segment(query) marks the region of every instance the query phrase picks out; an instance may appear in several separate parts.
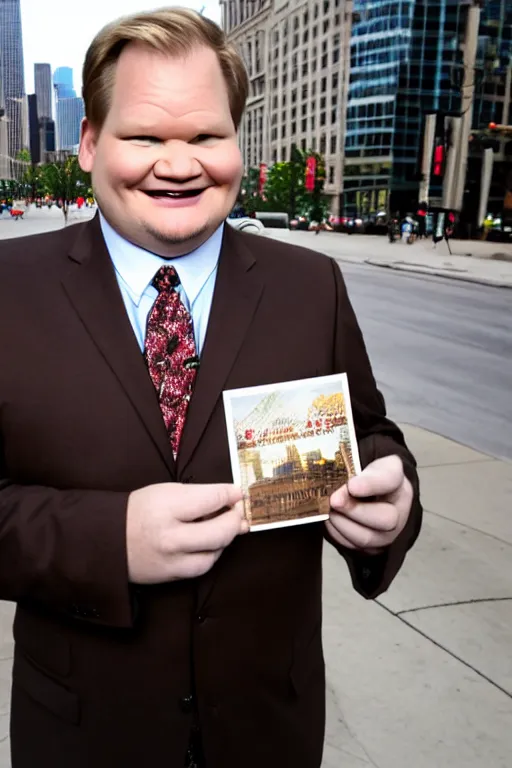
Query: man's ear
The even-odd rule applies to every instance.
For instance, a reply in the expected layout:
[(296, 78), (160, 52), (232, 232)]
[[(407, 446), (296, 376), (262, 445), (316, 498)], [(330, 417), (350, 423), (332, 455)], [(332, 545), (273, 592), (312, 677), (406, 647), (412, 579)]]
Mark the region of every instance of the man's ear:
[(96, 151), (96, 147), (98, 130), (94, 128), (87, 118), (83, 118), (81, 125), (80, 145), (78, 157), (80, 166), (84, 172), (91, 172), (93, 168)]

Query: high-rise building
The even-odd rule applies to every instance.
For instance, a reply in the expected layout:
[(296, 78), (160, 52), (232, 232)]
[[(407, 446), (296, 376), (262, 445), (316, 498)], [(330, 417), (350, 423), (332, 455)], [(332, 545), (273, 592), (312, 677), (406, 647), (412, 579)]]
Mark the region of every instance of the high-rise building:
[[(343, 208), (345, 213), (371, 216), (385, 210), (406, 212), (415, 209), (419, 196), (426, 115), (435, 113), (438, 117), (436, 136), (442, 132), (446, 116), (458, 117), (469, 128), (483, 128), (492, 120), (506, 119), (504, 113), (510, 109), (510, 39), (512, 32), (510, 0), (421, 0), (354, 0), (351, 46), (351, 64), (347, 111)], [(470, 62), (467, 38), (470, 17), (475, 19), (475, 14), (481, 13), (477, 59)], [(458, 167), (453, 181), (464, 189), (466, 180)], [(465, 149), (461, 154), (464, 163)]]
[(58, 99), (71, 98), (76, 98), (76, 93), (73, 84), (73, 72), (71, 67), (58, 67), (55, 71), (53, 80)]
[(39, 119), (52, 119), (52, 83), (51, 66), (47, 63), (35, 63), (34, 69), (35, 93), (37, 97), (37, 106)]
[(240, 132), (240, 143), (246, 169), (289, 159), (293, 144), (302, 149), (320, 152), (324, 156), (326, 169), (325, 192), (331, 199), (333, 212), (337, 211), (342, 182), (346, 86), (348, 71), (352, 0), (221, 0), (224, 30), (242, 52), (250, 78), (250, 92)]
[(57, 122), (58, 150), (75, 150), (79, 144), (80, 138), (80, 130), (81, 122), (84, 116), (84, 104), (83, 99), (79, 97), (73, 98), (62, 98), (57, 101)]
[(7, 179), (11, 177), (11, 171), (8, 150), (8, 126), (3, 88), (1, 61), (1, 56), (0, 58), (0, 179)]
[(25, 101), (24, 68), (20, 0), (0, 0), (0, 68), (3, 85), (3, 93), (5, 105), (5, 115), (7, 122), (8, 148), (8, 154), (12, 159), (24, 147), (23, 140), (28, 133), (23, 126), (27, 116)]

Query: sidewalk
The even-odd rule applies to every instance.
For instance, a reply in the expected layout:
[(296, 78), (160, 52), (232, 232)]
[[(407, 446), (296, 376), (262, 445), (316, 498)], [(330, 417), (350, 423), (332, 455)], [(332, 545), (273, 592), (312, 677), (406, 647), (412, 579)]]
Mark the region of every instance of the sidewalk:
[[(331, 547), (326, 547), (324, 562), (324, 640), (327, 669), (327, 697), (328, 719), (323, 768), (511, 768), (512, 744), (512, 576), (510, 567), (512, 552), (512, 463), (496, 460), (424, 430), (404, 426), (407, 439), (419, 462), (425, 516), (423, 532), (390, 590), (377, 601), (367, 603), (352, 590), (343, 561)], [(13, 607), (0, 602), (0, 768), (9, 768), (8, 721), (12, 645), (11, 628)]]
[(453, 279), (505, 288), (512, 288), (512, 245), (479, 241), (450, 241), (451, 256), (445, 241), (441, 242), (434, 248), (431, 240), (419, 241), (411, 245), (396, 242), (392, 244), (384, 236), (348, 235), (343, 233), (323, 232), (317, 236), (312, 232), (294, 231), (267, 228), (263, 231), (266, 236), (310, 248), (327, 254), (341, 261), (361, 264), (365, 263), (377, 266), (403, 271), (445, 277)]
[(412, 272), (436, 275), (455, 279), (500, 287), (512, 288), (512, 244), (480, 241), (466, 241), (456, 240), (450, 241), (449, 248), (444, 240), (434, 247), (431, 240), (417, 241), (411, 246), (400, 243), (391, 244), (386, 241), (379, 257), (366, 259), (367, 263), (377, 266)]

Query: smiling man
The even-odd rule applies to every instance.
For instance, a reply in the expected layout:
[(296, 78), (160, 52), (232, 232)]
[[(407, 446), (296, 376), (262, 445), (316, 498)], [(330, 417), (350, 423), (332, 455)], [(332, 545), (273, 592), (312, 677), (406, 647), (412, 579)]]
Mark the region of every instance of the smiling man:
[[(321, 768), (325, 717), (325, 684), (321, 637), (321, 561), (324, 538), (333, 544), (348, 564), (355, 589), (370, 599), (387, 589), (419, 532), (421, 517), (415, 463), (398, 428), (388, 420), (338, 265), (326, 256), (233, 230), (224, 222), (235, 201), (243, 169), (236, 137), (249, 87), (243, 61), (216, 25), (190, 10), (166, 9), (117, 21), (99, 33), (88, 51), (84, 69), (85, 118), (80, 151), (81, 166), (91, 172), (100, 213), (93, 221), (50, 234), (2, 242), (0, 262), (0, 599), (16, 601), (11, 737), (13, 768), (284, 768)], [(363, 472), (332, 495), (329, 521), (248, 535), (239, 490), (232, 481), (221, 391), (341, 372), (347, 372)]]

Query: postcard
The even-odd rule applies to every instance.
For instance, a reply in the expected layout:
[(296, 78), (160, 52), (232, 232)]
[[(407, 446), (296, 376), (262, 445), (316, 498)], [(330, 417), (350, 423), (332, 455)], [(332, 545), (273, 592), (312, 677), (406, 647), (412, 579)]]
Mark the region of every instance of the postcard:
[(227, 391), (223, 394), (234, 483), (241, 487), (244, 495), (245, 513), (252, 532), (329, 519), (329, 495), (361, 470), (346, 373), (335, 375)]

